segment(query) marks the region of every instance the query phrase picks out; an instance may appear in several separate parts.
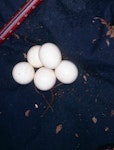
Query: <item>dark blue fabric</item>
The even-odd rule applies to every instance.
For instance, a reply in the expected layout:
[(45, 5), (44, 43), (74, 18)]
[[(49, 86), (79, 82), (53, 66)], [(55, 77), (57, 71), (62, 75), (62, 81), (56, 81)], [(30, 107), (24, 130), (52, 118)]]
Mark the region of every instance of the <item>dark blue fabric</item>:
[[(97, 16), (106, 19), (112, 26), (114, 23), (114, 4), (113, 0), (104, 0), (100, 1), (96, 0), (92, 1), (86, 3), (86, 7), (84, 6), (82, 10), (76, 12), (74, 5), (75, 1), (71, 0), (70, 1), (60, 0), (44, 0), (15, 32), (20, 37), (12, 36), (0, 46), (0, 142), (1, 150), (45, 150), (53, 150), (51, 149), (60, 150), (97, 150), (98, 147), (107, 144), (114, 143), (114, 67), (114, 39), (106, 36), (107, 29), (105, 25), (101, 24), (100, 20), (93, 19)], [(23, 86), (16, 83), (14, 81), (11, 74), (13, 66), (20, 61), (27, 61), (22, 54), (27, 52), (30, 47), (36, 44), (42, 44), (48, 42), (53, 42), (61, 49), (63, 58), (73, 61), (77, 66), (79, 70), (79, 75), (77, 80), (73, 83), (69, 85), (61, 85), (54, 90), (55, 100), (53, 107), (55, 112), (48, 111), (44, 117), (40, 117), (44, 110), (44, 106), (47, 106), (40, 93), (36, 93), (33, 83)], [(14, 1), (12, 0), (0, 1), (0, 27), (4, 24), (24, 2), (23, 0)], [(61, 131), (57, 135), (55, 132), (56, 126), (60, 124), (64, 125)], [(50, 91), (44, 93), (47, 99), (50, 100)], [(30, 117), (25, 117), (26, 110), (30, 110)], [(40, 105), (38, 109), (33, 106), (36, 104)], [(96, 123), (91, 119), (96, 117), (97, 121)], [(107, 40), (111, 44), (107, 45)]]

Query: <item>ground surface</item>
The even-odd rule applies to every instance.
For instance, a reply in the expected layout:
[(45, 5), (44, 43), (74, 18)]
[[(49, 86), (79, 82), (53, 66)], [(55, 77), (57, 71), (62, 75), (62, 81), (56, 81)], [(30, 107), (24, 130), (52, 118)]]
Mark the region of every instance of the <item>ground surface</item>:
[[(114, 8), (114, 3), (110, 0), (104, 0), (101, 2), (97, 1), (88, 3), (86, 8), (80, 12), (75, 12), (72, 4), (70, 8), (63, 1), (49, 0), (45, 1), (36, 9), (5, 43), (0, 48), (0, 125), (0, 142), (1, 150), (46, 150), (58, 149), (63, 150), (96, 150), (104, 145), (110, 144), (113, 148), (114, 140), (114, 58), (114, 42), (113, 35), (114, 13), (113, 6)], [(62, 52), (63, 58), (73, 61), (77, 66), (79, 70), (79, 75), (76, 81), (69, 85), (62, 85), (58, 86), (53, 90), (53, 94), (49, 91), (42, 94), (35, 89), (33, 83), (25, 86), (20, 85), (13, 81), (12, 74), (11, 74), (13, 66), (20, 61), (26, 61), (26, 54), (29, 48), (34, 45), (46, 43), (47, 42), (52, 42), (58, 45)], [(4, 24), (22, 4), (23, 0), (14, 1), (12, 0), (5, 0), (0, 2), (0, 27)], [(50, 102), (52, 96), (54, 96), (54, 104), (52, 105), (54, 113), (50, 108), (43, 117), (42, 115), (48, 106), (43, 95)]]

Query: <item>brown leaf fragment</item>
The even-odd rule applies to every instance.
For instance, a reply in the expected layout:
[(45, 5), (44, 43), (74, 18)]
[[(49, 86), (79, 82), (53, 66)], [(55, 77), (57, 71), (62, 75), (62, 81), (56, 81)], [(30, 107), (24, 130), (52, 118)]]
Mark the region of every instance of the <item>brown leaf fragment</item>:
[(30, 110), (26, 110), (25, 113), (25, 117), (29, 117), (30, 113)]
[(111, 25), (109, 28), (108, 26), (108, 32), (107, 30), (106, 36), (109, 36), (110, 38), (114, 38), (114, 30)]
[(110, 36), (110, 38), (114, 38), (114, 32), (113, 30)]
[(97, 119), (94, 115), (94, 117), (92, 117), (92, 121), (95, 125), (97, 123)]
[(95, 17), (94, 19), (99, 19), (101, 23), (102, 24), (106, 26), (108, 30), (106, 33), (106, 36), (109, 36), (110, 38), (114, 38), (114, 25), (112, 25), (104, 19), (99, 17)]
[(12, 34), (16, 39), (20, 39), (20, 36), (16, 33), (12, 33)]
[(61, 131), (63, 127), (62, 124), (60, 124), (56, 126), (56, 134), (57, 134)]
[(98, 20), (96, 19), (100, 20), (100, 21), (104, 26), (105, 24), (107, 28), (108, 27), (110, 26), (110, 22), (109, 24), (105, 19), (98, 17), (93, 18), (95, 19)]
[(103, 20), (105, 19), (100, 19), (102, 24), (107, 25), (108, 24), (107, 21)]
[(112, 32), (111, 30), (108, 30), (106, 34), (108, 36), (110, 36)]

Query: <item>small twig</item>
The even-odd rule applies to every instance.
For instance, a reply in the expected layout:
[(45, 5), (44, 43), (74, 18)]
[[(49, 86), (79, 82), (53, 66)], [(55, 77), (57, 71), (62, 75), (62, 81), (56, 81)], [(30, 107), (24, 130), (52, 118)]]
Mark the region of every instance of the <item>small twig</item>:
[(19, 40), (20, 38), (20, 37), (17, 33), (13, 32), (15, 33), (12, 33), (12, 36)]
[(36, 43), (32, 42), (31, 43), (25, 35), (24, 40), (25, 42), (30, 44), (31, 45), (38, 45)]
[(34, 86), (35, 91), (39, 94), (40, 94), (39, 90), (35, 87), (37, 86)]
[(59, 82), (61, 83), (58, 83), (58, 84), (54, 86), (54, 89), (62, 85), (64, 83)]
[[(52, 105), (54, 101), (54, 95), (53, 90), (50, 90), (51, 94), (51, 99), (50, 104), (48, 101), (48, 106), (45, 110), (41, 116), (41, 117), (45, 117), (44, 116), (49, 109), (49, 107), (52, 111), (53, 113), (54, 111), (54, 110), (52, 106)], [(45, 95), (41, 95), (43, 96)], [(42, 97), (44, 98), (46, 97)]]
[(41, 117), (45, 117), (44, 116), (47, 112), (49, 109), (50, 108), (53, 113), (54, 111), (54, 110), (52, 106), (54, 102), (55, 98), (54, 93), (54, 89), (58, 87), (64, 83), (60, 83), (55, 86), (50, 90), (51, 98), (50, 102), (49, 102), (43, 92), (39, 91), (35, 86), (35, 90), (39, 95), (40, 93), (42, 97), (45, 101), (47, 105), (47, 107), (42, 114)]
[[(52, 108), (51, 103), (49, 103), (45, 96), (43, 92), (41, 92), (41, 94), (47, 105), (48, 105), (47, 109), (49, 109), (50, 108), (52, 112), (54, 112), (53, 107)], [(52, 98), (51, 97), (51, 99), (52, 99)]]
[(48, 99), (47, 101), (46, 97), (43, 92), (39, 91), (36, 87), (37, 86), (34, 87), (36, 92), (39, 94), (41, 94), (42, 97), (45, 101), (48, 106), (47, 107), (41, 116), (43, 117), (49, 109), (50, 108), (53, 113), (54, 111), (54, 110), (52, 106), (52, 105), (54, 101), (54, 95), (53, 90), (50, 90), (51, 94), (51, 100), (49, 104)]

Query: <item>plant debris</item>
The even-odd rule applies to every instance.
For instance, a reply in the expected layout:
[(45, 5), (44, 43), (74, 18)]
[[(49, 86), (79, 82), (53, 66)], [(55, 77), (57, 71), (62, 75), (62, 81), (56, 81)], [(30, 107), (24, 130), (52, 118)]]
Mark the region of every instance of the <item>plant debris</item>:
[[(51, 96), (50, 102), (48, 101), (45, 95), (42, 91), (39, 91), (35, 86), (35, 91), (42, 96), (42, 97), (45, 101), (46, 105), (47, 103), (47, 108), (45, 105), (44, 108), (45, 109), (41, 116), (41, 117), (45, 117), (44, 116), (47, 112), (50, 108), (53, 113), (54, 111), (54, 110), (52, 106), (54, 102), (55, 99), (53, 91), (54, 90), (50, 90)], [(35, 107), (37, 107), (36, 105)]]
[(36, 109), (39, 108), (38, 104), (35, 103), (34, 106)]
[(29, 109), (25, 111), (25, 117), (29, 117), (30, 113), (30, 110)]
[(79, 138), (79, 134), (77, 132), (75, 135), (76, 138)]
[(109, 131), (109, 127), (106, 127), (105, 130), (105, 132), (108, 132)]
[(13, 36), (17, 39), (18, 39), (19, 41), (20, 37), (17, 33), (12, 33), (12, 37)]
[(97, 123), (97, 119), (94, 115), (94, 117), (92, 117), (92, 121), (95, 125)]
[(23, 53), (24, 58), (27, 59), (27, 54), (25, 53)]
[(85, 75), (83, 75), (83, 78), (86, 83), (87, 81), (87, 76)]
[(110, 43), (108, 39), (106, 39), (106, 42), (107, 46), (110, 46)]
[(56, 134), (57, 134), (61, 131), (63, 127), (62, 124), (60, 124), (56, 126)]
[(110, 38), (114, 38), (114, 25), (112, 25), (104, 19), (99, 17), (95, 17), (94, 19), (98, 19), (102, 22), (100, 23), (104, 25), (107, 27), (108, 31), (106, 32), (106, 36), (109, 36)]
[(114, 115), (114, 110), (112, 108), (110, 115), (112, 118)]
[(94, 39), (93, 38), (92, 43), (94, 43), (98, 40), (96, 39)]

